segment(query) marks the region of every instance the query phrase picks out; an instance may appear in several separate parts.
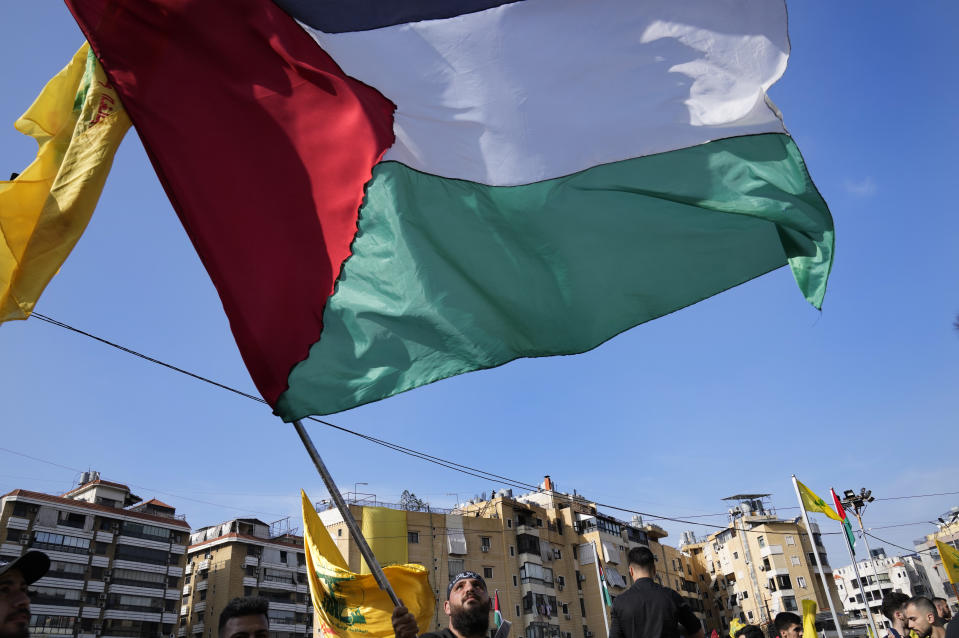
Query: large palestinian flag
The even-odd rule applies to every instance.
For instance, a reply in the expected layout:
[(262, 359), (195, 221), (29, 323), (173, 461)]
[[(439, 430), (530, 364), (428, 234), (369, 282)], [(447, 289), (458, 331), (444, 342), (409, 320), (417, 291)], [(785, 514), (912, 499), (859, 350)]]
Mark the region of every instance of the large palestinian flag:
[(789, 263), (805, 298), (819, 308), (833, 259), (832, 219), (766, 91), (784, 72), (789, 48), (782, 0), (564, 0), (486, 1), (190, 0), (66, 0), (120, 96), (190, 237), (218, 289), (243, 357), (262, 395), (284, 419), (336, 412), (453, 375), (526, 357), (583, 352), (638, 324), (671, 312)]

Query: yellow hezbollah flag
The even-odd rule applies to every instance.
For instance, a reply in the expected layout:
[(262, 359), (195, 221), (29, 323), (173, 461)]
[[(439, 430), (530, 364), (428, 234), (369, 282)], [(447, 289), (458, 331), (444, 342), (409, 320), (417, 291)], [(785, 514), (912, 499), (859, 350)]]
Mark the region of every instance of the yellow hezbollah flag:
[[(408, 547), (407, 543), (408, 535), (406, 515), (406, 511), (377, 507), (365, 507), (363, 511), (362, 524), (362, 532), (379, 563), (384, 566), (398, 564), (404, 564), (408, 562)], [(360, 573), (365, 574), (370, 573), (368, 565), (363, 560)]]
[[(394, 634), (391, 621), (393, 605), (387, 593), (380, 590), (372, 574), (359, 574), (349, 571), (346, 563), (305, 493), (301, 490), (306, 561), (311, 595), (315, 613), (315, 619), (321, 632), (329, 638), (336, 636), (342, 638), (391, 638)], [(427, 631), (434, 612), (436, 602), (428, 580), (428, 572), (421, 564), (384, 566), (384, 571), (396, 594), (415, 617), (421, 632)]]
[(0, 322), (28, 318), (43, 290), (60, 267), (87, 226), (111, 166), (116, 149), (130, 125), (130, 121), (102, 69), (85, 42), (66, 67), (50, 80), (30, 108), (14, 125), (17, 130), (36, 139), (39, 147), (36, 159), (14, 180), (0, 182)]
[(834, 520), (838, 521), (842, 521), (841, 517), (838, 515), (834, 509), (797, 479), (797, 483), (803, 504), (807, 512), (816, 512), (821, 513)]
[(959, 583), (959, 549), (941, 542), (937, 538), (935, 542), (941, 558), (944, 568), (951, 583), (955, 584)]
[(735, 638), (736, 633), (746, 625), (737, 618), (733, 618), (730, 622), (729, 634), (730, 638)]
[(803, 638), (813, 638), (817, 635), (816, 626), (817, 602), (813, 599), (802, 600)]

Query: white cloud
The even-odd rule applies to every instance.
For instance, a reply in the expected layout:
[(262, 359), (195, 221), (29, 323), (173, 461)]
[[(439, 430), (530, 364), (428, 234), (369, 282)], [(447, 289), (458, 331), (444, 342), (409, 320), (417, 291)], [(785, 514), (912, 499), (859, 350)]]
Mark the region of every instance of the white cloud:
[(868, 176), (858, 181), (848, 180), (844, 181), (844, 186), (847, 192), (855, 196), (862, 197), (869, 197), (876, 193), (877, 188), (876, 184), (872, 177), (868, 177)]

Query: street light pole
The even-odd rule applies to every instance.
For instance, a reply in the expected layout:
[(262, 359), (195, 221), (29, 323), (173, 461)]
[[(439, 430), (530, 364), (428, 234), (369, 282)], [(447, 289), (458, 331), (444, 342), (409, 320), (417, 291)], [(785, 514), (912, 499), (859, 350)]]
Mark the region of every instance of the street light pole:
[(366, 486), (370, 485), (366, 482), (354, 482), (354, 487), (353, 496), (354, 502), (355, 504), (358, 500), (357, 496), (358, 494), (357, 489), (358, 485), (362, 485)]
[[(880, 593), (882, 589), (879, 583), (878, 574), (873, 557), (864, 528), (861, 516), (867, 504), (872, 502), (876, 499), (871, 495), (871, 490), (862, 487), (858, 494), (851, 490), (845, 490), (841, 502), (842, 506), (848, 511), (852, 511), (856, 518), (860, 527), (862, 538), (866, 547), (868, 560), (873, 572), (872, 575)], [(862, 588), (860, 583), (860, 589), (862, 590), (864, 600), (870, 620), (875, 627), (872, 615), (872, 612), (865, 589)]]

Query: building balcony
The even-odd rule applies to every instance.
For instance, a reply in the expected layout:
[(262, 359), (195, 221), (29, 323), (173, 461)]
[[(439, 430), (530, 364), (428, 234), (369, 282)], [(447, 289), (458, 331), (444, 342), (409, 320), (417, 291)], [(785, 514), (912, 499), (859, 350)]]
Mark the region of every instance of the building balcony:
[(764, 558), (776, 555), (781, 555), (784, 553), (782, 545), (768, 545), (760, 549), (760, 557)]
[(191, 629), (191, 633), (196, 634), (202, 634), (204, 630), (204, 623), (201, 621), (192, 625)]
[(244, 567), (251, 566), (256, 567), (259, 562), (259, 557), (249, 555), (244, 558), (243, 565)]
[(194, 604), (193, 609), (194, 615), (205, 611), (206, 607), (206, 601), (201, 601)]
[(200, 580), (202, 581), (198, 581), (195, 585), (195, 590), (198, 591), (202, 591), (207, 589), (208, 587), (208, 580)]
[(182, 626), (177, 630), (177, 634), (178, 638), (182, 638), (186, 636), (186, 626)]
[(244, 587), (257, 587), (257, 577), (245, 576), (243, 579), (242, 583)]
[(200, 572), (201, 571), (209, 569), (210, 564), (210, 560), (208, 559), (204, 559), (206, 560), (201, 561), (197, 564), (197, 568)]

